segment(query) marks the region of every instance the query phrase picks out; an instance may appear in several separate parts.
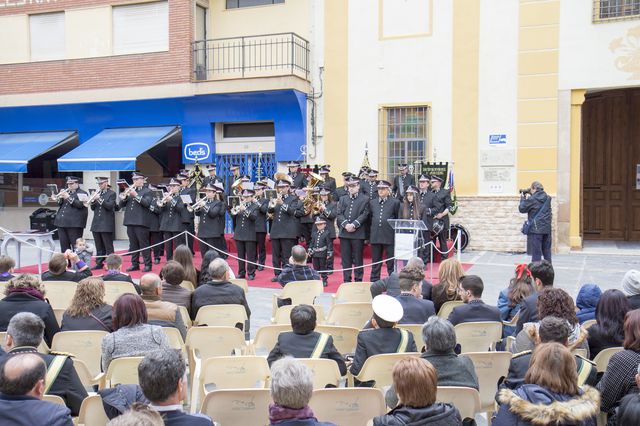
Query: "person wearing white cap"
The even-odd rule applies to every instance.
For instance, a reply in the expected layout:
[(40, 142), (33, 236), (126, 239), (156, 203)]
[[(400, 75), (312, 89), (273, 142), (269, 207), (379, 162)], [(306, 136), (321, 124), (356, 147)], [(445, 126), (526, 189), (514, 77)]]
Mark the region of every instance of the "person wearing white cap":
[(622, 287), (622, 291), (627, 297), (630, 306), (630, 310), (632, 310), (640, 308), (640, 271), (636, 270), (630, 270), (625, 273), (621, 283)]
[[(358, 334), (356, 350), (350, 370), (354, 377), (358, 375), (367, 358), (377, 354), (392, 353), (417, 352), (416, 345), (412, 333), (406, 330), (394, 327), (402, 318), (404, 314), (403, 308), (401, 304), (396, 298), (386, 295), (378, 295), (372, 300), (373, 315), (371, 321), (372, 329), (367, 329), (363, 330)], [(357, 381), (356, 384), (365, 385)]]
[(307, 182), (306, 178), (304, 174), (300, 173), (299, 169), (300, 167), (300, 163), (296, 161), (290, 161), (287, 165), (291, 179), (292, 184), (291, 185), (293, 189), (299, 189), (303, 188), (307, 186)]
[(88, 209), (79, 198), (78, 194), (83, 194), (88, 197), (87, 193), (83, 190), (79, 188), (79, 179), (69, 175), (66, 179), (67, 188), (59, 193), (56, 200), (59, 206), (54, 223), (58, 230), (61, 252), (74, 249), (74, 245), (77, 239), (82, 237), (83, 231), (86, 225), (88, 213)]
[(115, 211), (118, 210), (117, 205), (115, 192), (109, 189), (109, 179), (106, 177), (97, 177), (96, 182), (98, 185), (98, 195), (93, 199), (89, 205), (93, 213), (93, 218), (90, 230), (94, 238), (96, 249), (96, 264), (93, 269), (102, 269), (107, 256), (114, 252), (113, 237), (115, 230)]

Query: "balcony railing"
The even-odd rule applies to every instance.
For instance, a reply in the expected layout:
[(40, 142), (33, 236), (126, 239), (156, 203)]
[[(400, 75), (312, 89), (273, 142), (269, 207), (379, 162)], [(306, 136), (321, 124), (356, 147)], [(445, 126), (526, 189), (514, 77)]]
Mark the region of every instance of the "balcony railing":
[(231, 38), (200, 40), (193, 42), (193, 80), (198, 81), (271, 76), (295, 75), (308, 81), (309, 73), (309, 42), (294, 33), (282, 33)]

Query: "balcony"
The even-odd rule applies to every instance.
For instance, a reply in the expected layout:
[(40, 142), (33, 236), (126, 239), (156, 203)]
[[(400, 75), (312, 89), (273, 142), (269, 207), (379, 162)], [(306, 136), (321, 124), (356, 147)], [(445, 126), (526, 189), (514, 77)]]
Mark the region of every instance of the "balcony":
[(296, 76), (304, 80), (309, 81), (309, 42), (301, 37), (294, 33), (283, 33), (219, 39), (198, 40), (192, 43), (193, 51), (193, 80), (197, 82), (208, 81), (262, 77), (285, 76)]

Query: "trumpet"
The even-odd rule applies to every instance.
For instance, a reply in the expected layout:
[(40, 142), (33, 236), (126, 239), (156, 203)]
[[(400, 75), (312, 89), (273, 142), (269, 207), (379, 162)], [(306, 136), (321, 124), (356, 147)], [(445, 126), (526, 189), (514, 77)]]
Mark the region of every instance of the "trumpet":
[(246, 203), (242, 202), (232, 208), (231, 210), (231, 214), (235, 216), (236, 215), (246, 210), (248, 206), (247, 205)]
[(269, 201), (268, 208), (272, 209), (275, 208), (278, 202), (283, 200), (283, 193), (282, 195), (279, 191), (276, 195), (277, 196), (273, 198)]
[(160, 207), (164, 206), (166, 203), (172, 199), (174, 194), (170, 192), (169, 192), (161, 199), (157, 200), (156, 204)]
[(127, 188), (121, 193), (120, 194), (120, 198), (123, 200), (125, 200), (128, 196), (131, 190), (134, 190), (134, 186), (133, 184), (129, 184), (128, 188)]
[(84, 207), (88, 207), (96, 201), (101, 195), (101, 191), (95, 190), (89, 199), (83, 203), (86, 206)]
[(60, 190), (58, 194), (55, 194), (51, 196), (51, 198), (52, 200), (57, 202), (60, 199), (63, 194), (67, 194), (69, 193), (69, 189), (67, 188), (62, 188), (64, 189)]
[(200, 199), (192, 206), (191, 205), (187, 205), (187, 210), (191, 211), (190, 212), (199, 210), (205, 206), (208, 200), (206, 197), (204, 197)]

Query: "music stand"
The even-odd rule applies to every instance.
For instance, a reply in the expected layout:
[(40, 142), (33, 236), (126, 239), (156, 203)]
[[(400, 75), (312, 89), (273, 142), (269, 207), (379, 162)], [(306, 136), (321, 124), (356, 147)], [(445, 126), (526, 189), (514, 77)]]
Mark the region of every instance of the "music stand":
[(398, 263), (399, 260), (408, 260), (412, 257), (417, 256), (417, 250), (420, 246), (419, 243), (420, 231), (426, 231), (428, 229), (423, 220), (391, 219), (387, 219), (388, 222), (395, 232), (394, 241), (394, 268), (395, 272), (400, 270)]

